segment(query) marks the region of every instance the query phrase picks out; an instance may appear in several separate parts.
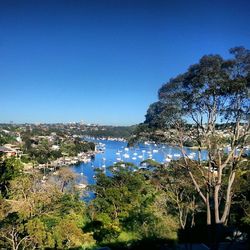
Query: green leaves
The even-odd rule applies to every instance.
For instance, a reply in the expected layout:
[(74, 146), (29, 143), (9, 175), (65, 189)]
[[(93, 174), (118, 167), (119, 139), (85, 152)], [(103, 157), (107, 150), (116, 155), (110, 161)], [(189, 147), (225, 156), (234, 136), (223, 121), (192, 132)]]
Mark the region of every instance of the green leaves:
[[(219, 116), (228, 119), (230, 114), (240, 110), (245, 113), (249, 113), (249, 101), (247, 94), (249, 86), (250, 66), (250, 51), (241, 47), (229, 50), (236, 57), (232, 60), (225, 60), (218, 55), (211, 55), (203, 56), (198, 63), (189, 67), (188, 71), (172, 79), (161, 87), (158, 93), (159, 101), (150, 105), (146, 115), (145, 123), (159, 128), (172, 126), (175, 121), (182, 119), (194, 119), (198, 112), (203, 116), (204, 122), (209, 122), (209, 115), (214, 107)], [(230, 117), (234, 122), (236, 118), (231, 115)]]
[(86, 216), (85, 205), (76, 194), (71, 192), (72, 190), (68, 187), (74, 177), (71, 172), (63, 169), (57, 177), (57, 182), (48, 180), (42, 184), (41, 180), (41, 176), (33, 174), (23, 174), (20, 170), (22, 168), (17, 159), (9, 159), (5, 161), (3, 166), (5, 171), (1, 177), (4, 184), (7, 185), (6, 196), (9, 199), (0, 199), (0, 247), (19, 246), (25, 248), (53, 248), (57, 247), (61, 248), (82, 247), (89, 247), (95, 244), (92, 233), (85, 233), (82, 229), (87, 220)]
[(135, 172), (131, 171), (133, 167), (133, 164), (123, 163), (113, 165), (112, 169), (114, 169), (112, 176), (107, 176), (102, 173), (97, 174), (96, 184), (92, 186), (92, 190), (94, 191), (96, 196), (89, 207), (91, 216), (91, 221), (89, 225), (89, 230), (94, 230), (94, 238), (100, 242), (114, 242), (125, 235), (133, 235), (133, 240), (140, 239), (145, 237), (176, 238), (177, 222), (167, 214), (166, 204), (163, 201), (163, 206), (158, 206), (158, 202), (162, 199), (161, 193), (153, 183), (150, 176), (152, 172), (143, 170), (139, 170)]
[(16, 177), (22, 174), (23, 168), (23, 166), (20, 160), (14, 157), (10, 157), (12, 158), (2, 159), (0, 159), (0, 195), (5, 196), (7, 195), (7, 191), (10, 181)]

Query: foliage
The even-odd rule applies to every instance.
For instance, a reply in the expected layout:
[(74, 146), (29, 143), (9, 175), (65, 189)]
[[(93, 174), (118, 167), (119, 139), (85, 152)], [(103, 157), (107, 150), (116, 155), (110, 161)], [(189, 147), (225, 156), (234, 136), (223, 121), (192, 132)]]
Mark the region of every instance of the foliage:
[(43, 139), (38, 142), (33, 140), (28, 136), (23, 138), (24, 142), (23, 149), (25, 154), (21, 159), (25, 161), (23, 162), (28, 162), (32, 160), (36, 161), (40, 164), (44, 164), (50, 161), (56, 160), (64, 155), (72, 156), (76, 156), (79, 153), (83, 152), (94, 151), (95, 147), (94, 143), (90, 142), (82, 141), (81, 139), (77, 138), (73, 140), (65, 140), (60, 142), (58, 146), (60, 148), (56, 150), (52, 148), (53, 144), (46, 139)]
[[(120, 162), (109, 168), (108, 175), (101, 171), (96, 173), (96, 183), (89, 188), (96, 196), (87, 204), (81, 200), (75, 186), (75, 176), (68, 168), (61, 168), (56, 176), (51, 176), (46, 181), (37, 173), (24, 174), (20, 159), (0, 157), (0, 249), (46, 249), (90, 248), (99, 245), (108, 245), (115, 249), (158, 249), (166, 243), (177, 239), (177, 232), (205, 232), (201, 229), (227, 225), (250, 234), (249, 158), (244, 148), (249, 144), (249, 121), (250, 53), (247, 49), (240, 47), (229, 50), (233, 56), (229, 61), (218, 55), (203, 56), (198, 63), (189, 67), (187, 71), (172, 79), (160, 88), (158, 94), (159, 100), (151, 105), (147, 112), (145, 122), (136, 127), (101, 127), (91, 126), (83, 132), (88, 135), (102, 136), (129, 137), (135, 128), (135, 135), (131, 137), (130, 144), (137, 142), (150, 140), (172, 143), (178, 146), (182, 155), (181, 159), (165, 164), (161, 164), (151, 160), (146, 160), (141, 164), (147, 164), (147, 168), (136, 167), (132, 163)], [(60, 124), (48, 126), (41, 125), (37, 126), (28, 125), (24, 128), (8, 125), (1, 127), (9, 131), (0, 134), (0, 143), (12, 142), (17, 133), (22, 134), (22, 149), (25, 154), (21, 159), (25, 162), (47, 163), (64, 155), (72, 156), (94, 149), (95, 145), (81, 140), (78, 136), (86, 128), (82, 125), (66, 125)], [(196, 158), (187, 153), (185, 146), (197, 146)], [(207, 154), (207, 159), (201, 158), (201, 151), (205, 147)], [(223, 150), (225, 146), (230, 146), (228, 151)]]
[[(77, 193), (71, 193), (69, 188), (65, 187), (70, 184), (73, 177), (69, 177), (58, 175), (56, 183), (54, 180), (43, 182), (41, 180), (41, 176), (37, 175), (24, 174), (20, 174), (9, 180), (8, 195), (8, 199), (0, 199), (0, 247), (16, 249), (25, 248), (67, 248), (92, 247), (95, 243), (91, 233), (85, 233), (82, 229), (87, 221), (85, 206), (83, 202), (79, 200)], [(64, 187), (62, 190), (62, 182)]]
[(82, 133), (85, 135), (96, 137), (104, 137), (123, 138), (128, 138), (134, 132), (135, 126), (102, 126), (97, 129), (87, 129)]
[(16, 157), (6, 158), (8, 159), (1, 158), (0, 161), (0, 196), (6, 196), (7, 194), (7, 192), (10, 181), (21, 174), (22, 174), (23, 166), (19, 159), (14, 158)]
[[(135, 136), (135, 140), (148, 137), (153, 138), (152, 134), (158, 135), (161, 130), (163, 141), (167, 136), (170, 142), (178, 146), (183, 157), (180, 161), (174, 162), (174, 168), (179, 170), (177, 177), (173, 183), (170, 178), (174, 173), (167, 173), (164, 186), (164, 180), (159, 180), (161, 187), (166, 188), (166, 193), (168, 197), (178, 198), (179, 215), (182, 219), (184, 214), (206, 210), (206, 223), (209, 229), (211, 225), (228, 225), (234, 221), (234, 209), (241, 211), (234, 201), (239, 200), (239, 194), (243, 194), (246, 187), (242, 185), (240, 190), (235, 189), (236, 184), (245, 176), (242, 172), (246, 163), (244, 157), (245, 148), (249, 143), (249, 123), (250, 101), (249, 97), (250, 77), (250, 51), (242, 47), (237, 47), (230, 50), (233, 58), (225, 60), (220, 55), (207, 55), (202, 57), (198, 63), (190, 66), (187, 71), (170, 80), (161, 87), (158, 92), (159, 101), (149, 106), (145, 121)], [(188, 154), (185, 146), (196, 146), (197, 150), (196, 158)], [(191, 190), (197, 193), (199, 199), (195, 198), (195, 206), (190, 210), (189, 206), (193, 197)], [(243, 214), (247, 216), (239, 220), (248, 223), (248, 211), (246, 207)], [(207, 150), (207, 158), (203, 160), (201, 152), (202, 148)], [(227, 145), (229, 151), (224, 150)], [(180, 193), (184, 200), (179, 197)]]
[(81, 152), (87, 152), (95, 149), (95, 147), (94, 143), (90, 142), (86, 142), (82, 141), (78, 138), (73, 141), (65, 141), (61, 146), (61, 151), (64, 155), (73, 156), (74, 156)]
[(14, 136), (1, 132), (0, 133), (0, 145), (2, 145), (16, 142), (16, 140)]
[(150, 237), (159, 237), (165, 239), (176, 239), (177, 224), (175, 219), (168, 214), (165, 204), (160, 207), (158, 205), (161, 200), (161, 195), (152, 183), (148, 177), (152, 173), (145, 171), (139, 171), (133, 164), (123, 163), (119, 163), (111, 167), (112, 176), (107, 176), (101, 172), (97, 174), (96, 184), (91, 187), (95, 194), (95, 197), (89, 206), (89, 210), (91, 221), (88, 226), (88, 230), (94, 230), (94, 238), (99, 242), (103, 243), (119, 241), (119, 239), (122, 235), (127, 234), (133, 235), (133, 240), (137, 240)]

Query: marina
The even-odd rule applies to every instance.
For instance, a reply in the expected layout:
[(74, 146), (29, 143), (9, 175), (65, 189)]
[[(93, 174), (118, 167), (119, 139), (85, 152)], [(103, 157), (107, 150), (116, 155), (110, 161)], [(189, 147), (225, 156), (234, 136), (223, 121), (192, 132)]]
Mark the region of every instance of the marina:
[[(139, 167), (144, 167), (140, 164), (145, 160), (150, 159), (157, 162), (162, 163), (168, 163), (174, 160), (179, 159), (182, 155), (179, 149), (175, 147), (163, 144), (158, 144), (146, 142), (147, 143), (142, 143), (134, 147), (127, 147), (127, 141), (122, 141), (98, 139), (90, 139), (97, 144), (97, 153), (87, 162), (83, 162), (71, 166), (72, 170), (76, 173), (86, 176), (87, 183), (91, 184), (95, 183), (95, 169), (98, 168), (104, 170), (109, 175), (108, 167), (114, 165), (119, 162), (130, 162)], [(197, 150), (185, 148), (186, 153), (186, 157), (190, 159), (197, 159)], [(206, 151), (202, 149), (201, 154), (202, 161), (206, 159), (207, 155)]]

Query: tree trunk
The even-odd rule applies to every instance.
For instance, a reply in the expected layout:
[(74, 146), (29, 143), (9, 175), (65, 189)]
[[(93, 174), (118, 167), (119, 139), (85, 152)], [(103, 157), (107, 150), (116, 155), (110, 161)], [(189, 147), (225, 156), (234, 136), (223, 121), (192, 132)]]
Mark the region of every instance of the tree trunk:
[(232, 187), (235, 177), (235, 171), (233, 171), (230, 176), (229, 179), (228, 184), (226, 197), (226, 201), (223, 214), (221, 220), (222, 223), (225, 224), (227, 220), (227, 218), (229, 214), (231, 203), (232, 194), (231, 196)]
[(220, 223), (219, 206), (219, 196), (220, 184), (216, 184), (214, 191), (214, 209), (215, 223), (218, 224)]
[(209, 197), (209, 193), (207, 193), (206, 203), (207, 211), (207, 225), (209, 225), (210, 227), (211, 223), (211, 211)]

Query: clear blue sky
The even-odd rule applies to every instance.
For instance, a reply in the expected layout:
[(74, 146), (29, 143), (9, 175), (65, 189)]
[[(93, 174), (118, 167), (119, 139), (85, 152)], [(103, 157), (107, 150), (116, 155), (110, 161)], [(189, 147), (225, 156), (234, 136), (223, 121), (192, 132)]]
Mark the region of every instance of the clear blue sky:
[(143, 0), (70, 0), (64, 1), (42, 0), (24, 1), (0, 0), (0, 122), (57, 122), (82, 121), (104, 124), (127, 125), (142, 122), (149, 104), (157, 100), (157, 92), (160, 86), (170, 78), (185, 71), (189, 65), (197, 62), (203, 54), (218, 53), (227, 58), (229, 48), (240, 45), (250, 48), (250, 1), (246, 0), (164, 0)]

